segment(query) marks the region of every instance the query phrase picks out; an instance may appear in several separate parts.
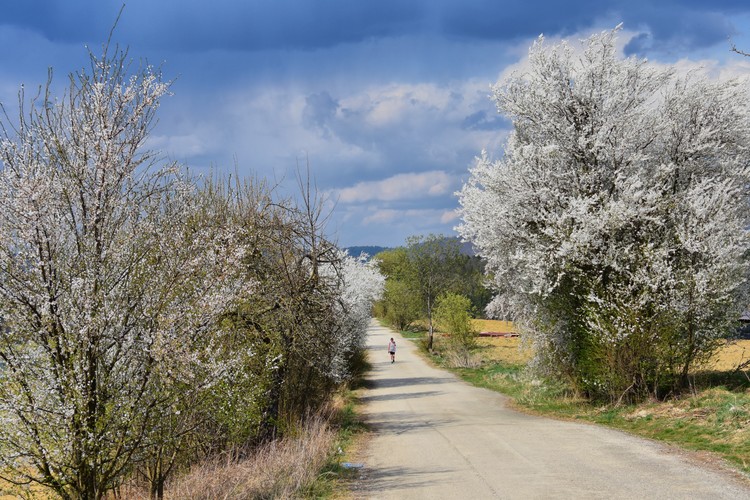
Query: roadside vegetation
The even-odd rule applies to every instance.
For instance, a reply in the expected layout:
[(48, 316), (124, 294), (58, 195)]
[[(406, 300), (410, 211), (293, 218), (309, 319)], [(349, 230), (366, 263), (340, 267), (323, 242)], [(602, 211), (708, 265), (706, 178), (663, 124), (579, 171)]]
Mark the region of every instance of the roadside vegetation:
[[(424, 355), (437, 365), (454, 372), (469, 383), (505, 394), (519, 410), (556, 418), (584, 421), (605, 425), (645, 437), (662, 441), (695, 451), (710, 452), (728, 461), (745, 473), (750, 473), (750, 362), (750, 340), (727, 341), (705, 365), (690, 374), (691, 390), (673, 394), (664, 400), (649, 399), (638, 403), (626, 402), (615, 404), (596, 402), (577, 392), (568, 384), (535, 374), (529, 363), (533, 358), (532, 347), (521, 338), (478, 337), (466, 363), (451, 354), (454, 345), (449, 334), (439, 333), (432, 353), (426, 350), (426, 330), (417, 323), (405, 336), (420, 345)], [(509, 322), (485, 320), (472, 320), (476, 330), (501, 332), (509, 330)]]
[[(718, 453), (750, 473), (750, 364), (747, 343), (731, 341), (750, 302), (750, 208), (750, 110), (746, 81), (718, 80), (632, 57), (621, 58), (617, 43), (619, 28), (593, 35), (576, 46), (567, 43), (551, 44), (541, 36), (530, 48), (527, 68), (494, 85), (492, 99), (514, 126), (499, 159), (483, 151), (459, 195), (461, 222), (457, 232), (472, 244), (479, 258), (474, 268), (483, 274), (474, 280), (439, 238), (407, 240), (407, 246), (375, 258), (386, 278), (386, 292), (375, 311), (394, 328), (422, 330), (417, 336), (430, 358), (473, 383), (509, 394), (519, 408), (557, 417), (598, 422), (690, 448)], [(506, 331), (509, 323), (475, 325), (469, 318), (485, 315), (512, 320), (517, 339), (476, 340), (475, 330)]]
[(282, 197), (262, 179), (198, 178), (146, 147), (161, 99), (169, 95), (170, 85), (154, 67), (132, 64), (126, 51), (104, 47), (102, 55), (90, 54), (90, 68), (71, 74), (60, 97), (51, 81), (28, 101), (21, 89), (19, 117), (0, 116), (0, 493), (96, 500), (129, 490), (153, 498), (231, 498), (297, 496), (310, 489), (333, 451), (339, 411), (331, 411), (331, 397), (352, 382), (360, 362), (373, 301), (380, 297), (384, 277), (365, 259), (346, 255), (326, 234), (327, 213), (310, 177), (299, 173), (297, 197)]
[[(306, 498), (334, 498), (346, 495), (348, 483), (355, 478), (358, 471), (343, 466), (347, 451), (366, 429), (355, 409), (355, 402), (350, 391), (341, 391), (317, 414), (296, 425), (294, 431), (277, 440), (245, 449), (238, 449), (211, 457), (193, 465), (187, 473), (173, 476), (166, 486), (165, 499), (197, 499)], [(149, 491), (137, 483), (129, 483), (120, 488), (117, 493), (122, 498), (138, 500), (151, 498)]]
[(495, 294), (489, 312), (497, 318), (510, 317), (534, 346), (534, 366), (539, 374), (566, 381), (579, 394), (599, 403), (641, 402), (653, 399), (662, 400), (691, 389), (693, 373), (717, 352), (750, 302), (748, 279), (750, 275), (750, 208), (750, 112), (747, 81), (711, 78), (697, 72), (685, 74), (676, 67), (660, 66), (638, 57), (622, 58), (617, 43), (620, 27), (575, 43), (551, 43), (541, 37), (530, 47), (528, 67), (494, 85), (492, 98), (513, 127), (500, 159), (483, 152), (459, 195), (462, 223), (457, 230), (486, 261), (487, 277)]

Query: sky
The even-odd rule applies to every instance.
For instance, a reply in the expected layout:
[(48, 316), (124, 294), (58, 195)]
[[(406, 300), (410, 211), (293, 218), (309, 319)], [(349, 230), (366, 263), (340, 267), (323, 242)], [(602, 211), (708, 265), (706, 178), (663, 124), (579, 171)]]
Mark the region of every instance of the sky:
[[(456, 192), (468, 178), (473, 161), (484, 149), (498, 157), (513, 124), (499, 114), (490, 98), (490, 87), (515, 71), (522, 72), (530, 44), (541, 34), (552, 41), (567, 39), (574, 43), (593, 33), (623, 25), (619, 38), (622, 54), (704, 71), (717, 78), (750, 75), (750, 60), (729, 51), (732, 43), (750, 53), (750, 2), (746, 0), (566, 0), (128, 0), (114, 31), (113, 41), (128, 48), (130, 57), (160, 67), (166, 79), (173, 80), (172, 95), (163, 101), (148, 147), (200, 174), (232, 173), (280, 184), (280, 195), (294, 192), (296, 171), (308, 169), (331, 214), (326, 233), (343, 247), (358, 245), (399, 246), (411, 235), (435, 233), (454, 235), (458, 220)], [(46, 81), (49, 67), (54, 69), (55, 81), (64, 82), (67, 74), (86, 66), (89, 48), (97, 54), (107, 39), (123, 3), (110, 0), (3, 0), (0, 16), (0, 101), (12, 111), (20, 87), (35, 88)]]

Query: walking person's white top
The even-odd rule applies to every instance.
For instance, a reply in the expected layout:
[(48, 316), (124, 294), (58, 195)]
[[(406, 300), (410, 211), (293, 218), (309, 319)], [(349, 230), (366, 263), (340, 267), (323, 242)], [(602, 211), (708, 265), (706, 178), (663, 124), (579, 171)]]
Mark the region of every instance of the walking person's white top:
[(372, 322), (369, 330), (368, 347), (373, 368), (368, 377), (370, 388), (363, 395), (366, 417), (375, 434), (364, 459), (364, 478), (357, 488), (357, 496), (364, 498), (422, 499), (549, 498), (691, 499), (750, 498), (750, 483), (725, 470), (704, 467), (684, 453), (660, 444), (594, 425), (559, 421), (523, 414), (508, 408), (505, 397), (490, 391), (472, 387), (446, 372), (430, 367), (416, 352), (412, 342), (402, 341), (399, 364), (381, 359), (382, 344), (397, 334)]

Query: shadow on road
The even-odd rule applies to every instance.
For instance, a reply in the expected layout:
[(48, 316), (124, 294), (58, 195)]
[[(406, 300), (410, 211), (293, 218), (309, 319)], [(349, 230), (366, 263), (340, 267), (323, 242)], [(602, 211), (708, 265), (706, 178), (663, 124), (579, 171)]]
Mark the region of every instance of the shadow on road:
[(377, 401), (398, 400), (416, 398), (438, 395), (442, 393), (441, 391), (420, 391), (422, 392), (402, 393), (393, 393), (360, 397), (359, 400), (363, 403), (367, 403)]
[(440, 384), (455, 381), (451, 378), (427, 377), (406, 377), (404, 378), (369, 379), (367, 379), (365, 383), (366, 387), (371, 388), (391, 388), (415, 385)]
[(409, 468), (383, 467), (375, 470), (366, 470), (364, 475), (367, 477), (368, 481), (361, 483), (365, 487), (359, 490), (363, 493), (368, 493), (385, 492), (394, 489), (401, 490), (411, 488), (420, 488), (432, 484), (434, 480), (433, 476), (448, 473), (454, 472), (453, 469), (434, 469), (427, 472), (423, 469)]
[(426, 420), (413, 418), (413, 414), (405, 412), (389, 412), (377, 414), (379, 418), (366, 418), (367, 424), (376, 430), (382, 430), (390, 434), (400, 434), (408, 432), (440, 426), (447, 426), (453, 424), (456, 420), (446, 418)]

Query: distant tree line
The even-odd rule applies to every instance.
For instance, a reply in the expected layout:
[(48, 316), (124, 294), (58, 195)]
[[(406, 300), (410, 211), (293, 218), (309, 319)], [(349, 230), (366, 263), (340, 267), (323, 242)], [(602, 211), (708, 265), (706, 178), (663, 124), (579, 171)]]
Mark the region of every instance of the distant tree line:
[[(484, 264), (482, 259), (462, 252), (460, 239), (432, 234), (425, 236), (414, 236), (407, 238), (406, 245), (378, 253), (373, 259), (386, 279), (383, 297), (376, 305), (375, 312), (396, 329), (405, 330), (420, 320), (424, 320), (427, 328), (427, 348), (433, 349), (435, 325), (435, 311), (444, 300), (444, 312), (448, 304), (456, 306), (460, 303), (466, 315), (481, 316), (492, 295), (484, 283)], [(454, 296), (465, 297), (465, 301), (456, 301)]]

